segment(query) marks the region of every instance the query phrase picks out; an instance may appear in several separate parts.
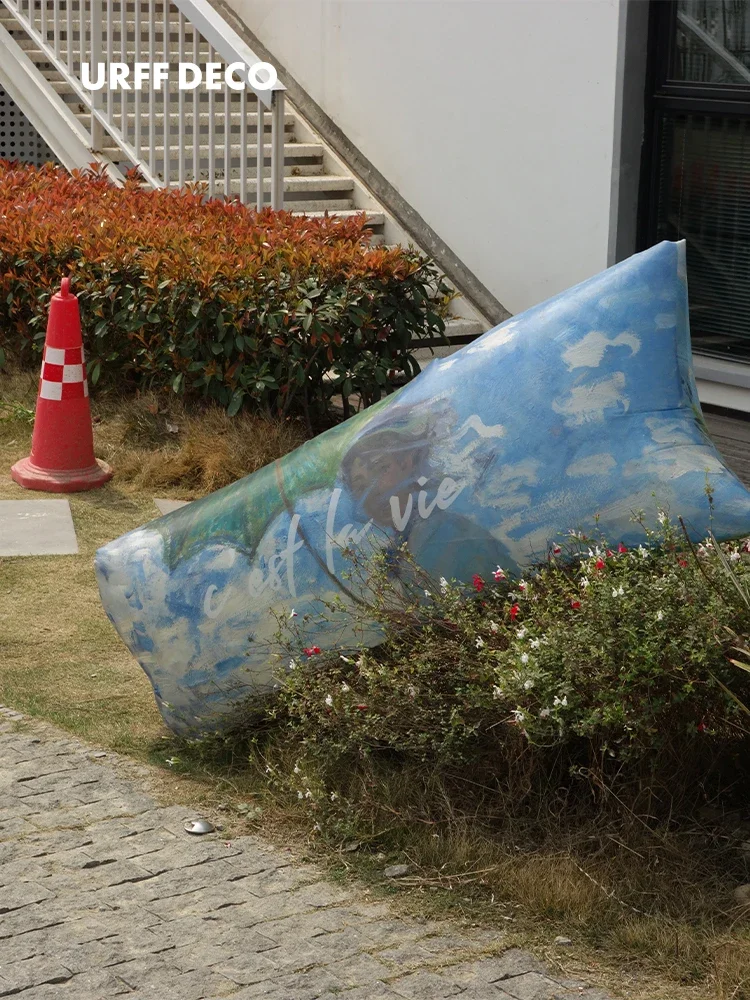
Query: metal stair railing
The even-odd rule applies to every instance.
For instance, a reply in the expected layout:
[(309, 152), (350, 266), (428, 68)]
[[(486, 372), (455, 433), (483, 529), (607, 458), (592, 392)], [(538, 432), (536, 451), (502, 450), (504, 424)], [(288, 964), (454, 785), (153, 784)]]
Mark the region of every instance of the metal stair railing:
[[(219, 90), (207, 89), (207, 136), (202, 136), (200, 88), (172, 91), (169, 78), (159, 89), (142, 89), (89, 89), (83, 85), (82, 66), (88, 65), (89, 81), (99, 82), (98, 65), (104, 63), (108, 81), (111, 63), (192, 62), (201, 66), (200, 54), (208, 53), (205, 62), (242, 63), (246, 80), (248, 70), (262, 61), (206, 0), (67, 0), (0, 0), (91, 114), (91, 149), (100, 153), (107, 135), (149, 184), (155, 187), (207, 182), (208, 196), (236, 193), (243, 203), (249, 203), (253, 189), (256, 208), (284, 208), (284, 169), (285, 87), (277, 80), (269, 90), (248, 81), (242, 89), (234, 91), (224, 79)], [(266, 201), (265, 164), (266, 116), (270, 111), (270, 201)], [(248, 142), (248, 115), (254, 94), (257, 129), (256, 143)], [(223, 143), (216, 135), (216, 116), (223, 112)], [(232, 162), (238, 159), (236, 184), (231, 184)], [(233, 125), (238, 124), (237, 141), (233, 141)], [(161, 46), (157, 46), (156, 35), (162, 32)], [(177, 35), (176, 52), (171, 41)]]

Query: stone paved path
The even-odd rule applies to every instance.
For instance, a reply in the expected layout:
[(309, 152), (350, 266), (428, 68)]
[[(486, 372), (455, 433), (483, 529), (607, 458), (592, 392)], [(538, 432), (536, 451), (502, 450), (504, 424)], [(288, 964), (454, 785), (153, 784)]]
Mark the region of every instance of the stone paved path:
[(383, 903), (365, 901), (361, 892), (328, 883), (315, 868), (294, 862), (290, 855), (247, 835), (227, 843), (219, 834), (196, 839), (183, 831), (186, 807), (162, 807), (139, 787), (133, 771), (113, 766), (111, 754), (96, 756), (91, 748), (44, 725), (17, 727), (17, 714), (0, 708), (0, 997), (17, 996), (24, 1000), (96, 1000), (133, 995), (168, 1000), (215, 998), (290, 1000), (522, 1000), (607, 1000), (600, 992), (552, 978), (532, 956), (516, 949), (504, 950), (497, 934), (395, 917)]

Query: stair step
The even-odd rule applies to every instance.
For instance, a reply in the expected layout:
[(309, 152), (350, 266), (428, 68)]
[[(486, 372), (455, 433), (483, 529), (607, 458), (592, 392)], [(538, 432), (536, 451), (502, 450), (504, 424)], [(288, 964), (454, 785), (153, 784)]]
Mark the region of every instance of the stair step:
[[(217, 110), (212, 117), (207, 111), (198, 113), (198, 127), (206, 129), (206, 136), (210, 120), (213, 118), (216, 141), (224, 137), (225, 111)], [(91, 114), (77, 95), (71, 95), (68, 103), (80, 105), (78, 109), (73, 109), (77, 116), (87, 120)], [(247, 134), (257, 134), (258, 120), (257, 112), (247, 112)], [(154, 112), (153, 120), (160, 139), (163, 131), (164, 114), (162, 110)], [(230, 113), (230, 134), (239, 135), (240, 129), (239, 114)], [(170, 108), (169, 116), (170, 126), (176, 135), (179, 127), (179, 112)], [(182, 117), (185, 130), (191, 135), (194, 121), (193, 113), (186, 111)], [(293, 131), (295, 120), (294, 113), (285, 112), (285, 132)], [(135, 125), (136, 116), (130, 107), (126, 116), (128, 129), (131, 136)], [(145, 136), (150, 119), (148, 112), (142, 110), (140, 117), (142, 130)], [(265, 114), (264, 132), (269, 133), (271, 129), (271, 115)], [(112, 116), (119, 128), (121, 124), (121, 115), (117, 112)]]
[[(298, 160), (322, 160), (323, 148), (321, 144), (307, 143), (289, 143), (284, 143), (284, 155), (285, 163)], [(111, 137), (107, 137), (101, 150), (107, 153), (116, 152), (120, 149)], [(186, 141), (183, 148), (184, 155), (191, 160), (193, 155), (192, 135), (190, 141)], [(255, 143), (248, 143), (249, 162), (256, 163), (256, 150)], [(230, 148), (231, 157), (239, 157), (241, 148), (239, 144), (233, 141)], [(198, 148), (200, 157), (208, 155), (208, 142), (200, 141)], [(171, 159), (175, 159), (178, 154), (177, 134), (170, 148)], [(272, 149), (270, 144), (264, 144), (265, 163), (270, 163)], [(164, 147), (160, 144), (155, 146), (155, 155), (159, 160), (163, 155)], [(223, 157), (225, 151), (223, 141), (216, 143), (216, 152)], [(300, 169), (304, 168), (321, 167), (320, 162), (310, 164), (299, 164)], [(131, 140), (133, 135), (128, 135)]]
[[(209, 106), (213, 94), (214, 108), (223, 108), (225, 104), (225, 96), (223, 90), (210, 92), (202, 88), (197, 91), (184, 91), (184, 101), (186, 108), (193, 105), (193, 94), (197, 93), (199, 106)], [(41, 73), (55, 88), (58, 93), (74, 92), (72, 87), (55, 67), (36, 64)], [(177, 114), (179, 89), (177, 80), (173, 79), (168, 86), (168, 92), (170, 96), (170, 108)], [(241, 92), (229, 91), (229, 102), (232, 114), (239, 114), (241, 106)], [(121, 94), (126, 93), (128, 98), (127, 103), (132, 105), (136, 91), (118, 91), (114, 91), (114, 104), (119, 107)], [(257, 97), (251, 91), (247, 96), (246, 106), (249, 111), (257, 107)], [(160, 87), (152, 92), (157, 95), (158, 107), (162, 107), (163, 88)], [(150, 91), (144, 89), (141, 93), (143, 106), (146, 102)], [(105, 103), (109, 91), (101, 91)]]
[[(330, 214), (339, 214), (343, 212), (351, 212), (354, 207), (350, 199), (301, 199), (295, 200), (285, 199), (284, 210), (298, 214), (317, 216), (322, 216), (326, 211)], [(229, 194), (236, 197), (239, 193), (239, 186), (234, 182), (230, 182)], [(216, 192), (219, 196), (223, 195), (223, 188), (217, 185)], [(268, 198), (268, 188), (266, 188), (266, 198)], [(255, 200), (251, 196), (250, 203)]]
[[(352, 177), (327, 175), (316, 175), (312, 176), (284, 176), (284, 194), (298, 194), (306, 198), (313, 195), (331, 192), (338, 194), (344, 194), (354, 189), (354, 181)], [(239, 176), (234, 176), (232, 171), (229, 180), (229, 190), (235, 192), (239, 191)], [(247, 188), (249, 192), (256, 192), (256, 179), (254, 175), (248, 175)], [(224, 190), (224, 179), (222, 175), (215, 178), (215, 185), (217, 189)], [(265, 175), (264, 183), (267, 191), (270, 183), (269, 175)], [(174, 170), (171, 174), (171, 180), (176, 182), (177, 175)], [(347, 202), (346, 207), (350, 207), (350, 199), (344, 198)], [(207, 182), (207, 178), (203, 178), (203, 183)]]
[(382, 226), (385, 222), (385, 215), (383, 212), (359, 209), (360, 208), (351, 208), (335, 211), (318, 210), (304, 211), (300, 211), (295, 209), (290, 213), (293, 215), (305, 215), (311, 218), (321, 218), (328, 215), (344, 218), (349, 218), (361, 215), (365, 210), (367, 227)]

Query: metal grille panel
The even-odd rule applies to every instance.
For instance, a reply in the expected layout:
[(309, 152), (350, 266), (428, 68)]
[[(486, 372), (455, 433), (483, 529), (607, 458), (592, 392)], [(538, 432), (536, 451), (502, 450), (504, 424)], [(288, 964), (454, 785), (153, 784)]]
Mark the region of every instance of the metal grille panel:
[(56, 158), (46, 143), (4, 89), (0, 86), (0, 158), (27, 164), (40, 165), (48, 161), (57, 162)]

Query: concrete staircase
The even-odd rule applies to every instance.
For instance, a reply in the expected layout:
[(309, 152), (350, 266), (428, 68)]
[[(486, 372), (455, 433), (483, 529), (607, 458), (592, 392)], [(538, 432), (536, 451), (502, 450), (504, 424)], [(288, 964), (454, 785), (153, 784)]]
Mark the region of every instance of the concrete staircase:
[[(271, 204), (269, 173), (276, 178), (276, 198), (283, 197), (283, 208), (296, 214), (350, 216), (364, 211), (375, 242), (410, 243), (409, 236), (280, 93), (276, 115), (253, 89), (177, 92), (177, 63), (186, 60), (203, 66), (208, 62), (228, 63), (217, 50), (216, 25), (225, 25), (227, 36), (236, 40), (226, 51), (240, 51), (244, 43), (205, 1), (165, 4), (159, 0), (0, 0), (0, 81), (65, 166), (73, 169), (98, 160), (117, 181), (134, 167), (140, 168), (145, 183), (176, 187), (186, 182), (205, 184), (210, 197), (238, 196), (254, 205), (258, 188), (258, 128), (263, 119), (262, 180), (266, 205)], [(80, 86), (80, 65), (98, 60), (105, 62), (170, 62), (168, 86), (151, 93), (102, 92), (97, 102)], [(482, 332), (487, 326), (464, 301), (457, 310), (456, 326), (450, 331), (466, 337)], [(185, 11), (208, 12), (209, 31), (203, 16), (195, 18), (201, 30), (187, 18)], [(94, 107), (105, 114), (106, 120), (94, 116)]]
[[(217, 196), (239, 194), (240, 111), (241, 93), (221, 90), (210, 94), (200, 87), (196, 94), (198, 111), (195, 115), (193, 93), (185, 93), (181, 112), (176, 80), (180, 41), (177, 10), (171, 12), (174, 30), (169, 32), (168, 45), (170, 68), (175, 81), (170, 84), (167, 112), (174, 144), (165, 163), (163, 137), (164, 109), (160, 109), (152, 116), (144, 109), (140, 116), (142, 147), (147, 152), (150, 146), (149, 128), (154, 128), (159, 141), (154, 144), (156, 173), (161, 183), (177, 185), (180, 174), (176, 149), (181, 119), (185, 133), (184, 154), (191, 166), (195, 163), (194, 146), (198, 143), (198, 174), (195, 180), (209, 182), (212, 165), (209, 158), (209, 129), (213, 126), (215, 175), (213, 188)], [(377, 233), (383, 233), (385, 217), (364, 190), (311, 131), (292, 107), (284, 114), (284, 208), (314, 216), (328, 212), (347, 216), (366, 210), (369, 225)], [(28, 35), (12, 10), (0, 5), (0, 24), (87, 133), (91, 131), (91, 112), (38, 43)], [(136, 58), (134, 2), (126, 3), (126, 17), (123, 22), (120, 2), (114, 2), (112, 39), (117, 60), (132, 64)], [(187, 22), (183, 37), (183, 59), (205, 64), (211, 53), (210, 45)], [(247, 91), (246, 136), (251, 152), (249, 166), (255, 168), (258, 119), (256, 94)], [(100, 151), (122, 175), (134, 165), (112, 136), (106, 133)], [(149, 62), (148, 2), (141, 3), (139, 60)], [(156, 59), (164, 62), (163, 4), (155, 2), (156, 23), (153, 38)], [(129, 135), (136, 127), (132, 96), (124, 118)], [(270, 142), (271, 122), (266, 119), (265, 167), (270, 167), (271, 149)], [(120, 127), (123, 123), (120, 95), (115, 93), (113, 119)], [(59, 50), (64, 61), (67, 55), (67, 34), (62, 30)], [(248, 191), (255, 199), (254, 168), (248, 179)], [(78, 0), (71, 0), (74, 26), (78, 21)], [(74, 30), (71, 49), (76, 52), (80, 35)], [(67, 0), (61, 0), (61, 13), (64, 26)], [(224, 62), (216, 55), (212, 61)]]

